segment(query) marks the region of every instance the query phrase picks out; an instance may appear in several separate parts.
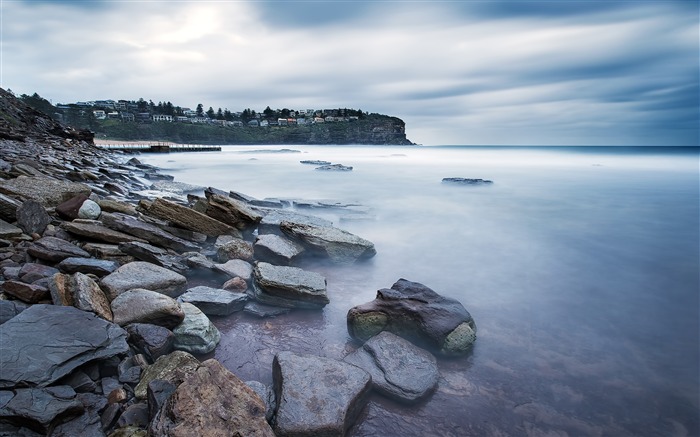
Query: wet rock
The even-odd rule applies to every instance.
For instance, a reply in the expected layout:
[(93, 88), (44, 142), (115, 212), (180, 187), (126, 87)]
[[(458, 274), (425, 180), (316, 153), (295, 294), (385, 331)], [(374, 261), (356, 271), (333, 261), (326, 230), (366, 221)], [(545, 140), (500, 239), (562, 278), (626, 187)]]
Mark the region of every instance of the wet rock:
[(70, 274), (75, 273), (91, 274), (100, 277), (105, 276), (115, 271), (119, 267), (119, 263), (109, 260), (102, 260), (91, 258), (87, 258), (69, 257), (60, 262), (57, 266), (60, 271)]
[(149, 435), (156, 437), (183, 436), (224, 435), (229, 436), (274, 437), (275, 435), (265, 419), (265, 405), (253, 390), (215, 360), (211, 359), (204, 362), (196, 369), (187, 375), (182, 382), (161, 408), (149, 428)]
[(176, 390), (177, 386), (165, 380), (156, 379), (149, 382), (147, 389), (147, 397), (149, 412), (149, 418), (152, 420), (170, 397)]
[(172, 297), (177, 297), (185, 291), (187, 282), (185, 277), (172, 271), (147, 262), (135, 261), (122, 266), (112, 273), (101, 280), (100, 284), (104, 288), (110, 299), (114, 299), (120, 294), (126, 291), (137, 288), (142, 288), (154, 291)]
[(135, 216), (137, 213), (135, 206), (126, 202), (116, 200), (108, 199), (101, 199), (97, 202), (103, 212), (112, 213), (120, 213), (132, 216)]
[(238, 259), (233, 259), (221, 264), (216, 264), (214, 267), (216, 270), (227, 275), (231, 277), (239, 277), (246, 281), (250, 281), (252, 276), (253, 266), (249, 262)]
[(74, 244), (60, 238), (46, 236), (34, 242), (28, 247), (27, 252), (36, 258), (56, 263), (70, 257), (89, 258), (90, 254)]
[(49, 290), (45, 287), (39, 285), (29, 284), (15, 280), (9, 280), (2, 283), (1, 287), (3, 292), (26, 303), (32, 304), (47, 300), (50, 297)]
[(162, 356), (172, 352), (175, 338), (172, 331), (162, 326), (151, 324), (137, 323), (133, 323), (126, 326), (126, 330), (128, 334), (128, 342), (140, 350), (147, 357), (152, 361)]
[(114, 213), (115, 214), (105, 213), (101, 216), (101, 221), (107, 226), (115, 230), (127, 233), (140, 238), (158, 246), (174, 250), (178, 252), (197, 251), (201, 248), (196, 244), (190, 241), (177, 237), (153, 224), (144, 222), (126, 214)]
[(129, 426), (127, 427), (119, 428), (110, 433), (107, 437), (147, 437), (148, 435), (147, 430), (141, 428), (136, 426)]
[(354, 167), (350, 166), (346, 166), (341, 164), (331, 164), (329, 165), (323, 165), (319, 167), (318, 167), (314, 170), (327, 171), (352, 171)]
[(285, 234), (294, 240), (299, 241), (306, 249), (315, 254), (326, 257), (335, 263), (346, 264), (373, 257), (376, 253), (373, 243), (369, 241), (343, 230), (333, 227), (323, 227), (287, 222), (282, 222), (279, 227)]
[(246, 261), (252, 261), (254, 256), (252, 244), (240, 238), (235, 238), (218, 247), (217, 252), (217, 257), (220, 262), (223, 263), (233, 259), (240, 259)]
[(99, 218), (102, 211), (99, 205), (95, 202), (89, 199), (87, 199), (81, 206), (78, 212), (78, 218), (85, 219), (95, 220)]
[(454, 177), (450, 177), (446, 178), (442, 178), (442, 182), (445, 183), (461, 185), (489, 185), (494, 183), (490, 180), (478, 179), (468, 178)]
[(206, 213), (207, 215), (241, 230), (247, 229), (256, 226), (263, 216), (248, 206), (246, 203), (229, 197), (214, 193), (210, 191), (206, 191), (207, 200)]
[(278, 265), (290, 265), (297, 261), (304, 251), (304, 248), (299, 244), (284, 237), (273, 234), (264, 234), (258, 236), (254, 244), (254, 255), (256, 260)]
[(185, 317), (181, 324), (174, 328), (173, 331), (175, 338), (174, 348), (180, 350), (195, 354), (205, 354), (214, 350), (219, 342), (221, 337), (220, 333), (217, 328), (213, 325), (206, 315), (195, 306), (188, 303), (182, 303), (181, 306), (185, 314)]
[(170, 221), (184, 228), (211, 236), (216, 236), (226, 234), (236, 234), (237, 232), (235, 228), (189, 208), (157, 197), (147, 209), (148, 214)]
[(404, 402), (415, 402), (430, 394), (437, 386), (439, 374), (436, 358), (427, 351), (416, 346), (404, 339), (387, 331), (383, 331), (370, 339), (360, 348), (344, 358), (345, 362), (358, 366), (368, 372), (372, 377), (372, 383), (375, 390), (393, 399)]
[(81, 310), (91, 312), (108, 321), (112, 321), (113, 317), (108, 300), (105, 294), (96, 282), (87, 275), (80, 273), (76, 273), (72, 275), (57, 273), (50, 280), (48, 285), (54, 305), (62, 305), (73, 306)]
[(265, 234), (275, 234), (284, 236), (284, 234), (280, 228), (280, 224), (285, 221), (293, 223), (324, 227), (332, 226), (332, 222), (312, 215), (304, 214), (289, 210), (265, 210), (265, 215), (261, 220), (258, 227), (258, 231), (260, 235)]
[(121, 326), (125, 326), (131, 323), (147, 323), (162, 326), (171, 329), (179, 325), (185, 317), (185, 313), (178, 302), (172, 298), (160, 293), (146, 289), (131, 289), (120, 294), (113, 299), (111, 303), (111, 307), (115, 323)]
[(40, 264), (34, 263), (25, 263), (20, 269), (18, 273), (18, 278), (23, 282), (28, 283), (32, 283), (43, 278), (50, 277), (59, 272), (56, 268)]
[(181, 274), (187, 273), (188, 267), (183, 262), (183, 258), (178, 256), (170, 255), (164, 250), (146, 243), (136, 242), (128, 242), (126, 243), (120, 243), (119, 247), (120, 251), (139, 260), (151, 263), (156, 265)]
[[(0, 387), (5, 388), (23, 385), (43, 387), (65, 376), (85, 363), (110, 357), (127, 351), (126, 333), (123, 329), (92, 314), (72, 307), (49, 305), (33, 305), (2, 325), (0, 332), (0, 344), (4, 344), (2, 352), (3, 361), (0, 376)], [(51, 357), (49, 362), (37, 357)]]
[(16, 215), (17, 209), (21, 206), (21, 202), (14, 198), (4, 194), (0, 194), (0, 219), (9, 222), (16, 220)]
[(256, 300), (262, 303), (276, 306), (298, 308), (321, 309), (330, 302), (326, 292), (326, 279), (318, 273), (305, 271), (297, 267), (277, 266), (268, 263), (258, 262), (254, 270), (254, 286), (253, 294)]
[(84, 184), (71, 182), (45, 177), (32, 177), (20, 176), (16, 178), (3, 181), (0, 181), (0, 193), (11, 195), (18, 195), (26, 198), (35, 200), (47, 207), (54, 207), (67, 200), (77, 195), (82, 194), (89, 197), (90, 191), (90, 187)]
[(167, 355), (164, 355), (158, 358), (153, 365), (149, 366), (143, 373), (141, 379), (133, 391), (137, 399), (146, 399), (148, 386), (151, 381), (158, 380), (163, 380), (171, 383), (176, 386), (180, 384), (184, 378), (186, 374), (199, 367), (200, 363), (196, 358), (189, 353), (177, 350)]
[(88, 198), (88, 194), (80, 194), (63, 202), (56, 206), (55, 210), (58, 215), (62, 218), (68, 220), (73, 220), (78, 218), (78, 213), (82, 205)]
[(78, 393), (84, 393), (93, 392), (97, 386), (93, 380), (84, 372), (79, 369), (57, 382), (57, 385), (65, 385), (69, 386)]
[(331, 162), (329, 161), (317, 160), (303, 160), (299, 162), (303, 164), (307, 164), (319, 166), (331, 165)]
[(56, 426), (51, 433), (51, 437), (73, 437), (77, 436), (86, 437), (104, 437), (105, 435), (102, 430), (102, 426), (100, 418), (100, 413), (107, 405), (106, 399), (101, 396), (88, 393), (81, 393), (75, 397), (83, 404), (85, 411), (83, 414), (69, 421)]
[(117, 243), (137, 241), (141, 242), (145, 242), (145, 240), (122, 232), (116, 231), (105, 226), (100, 221), (84, 220), (81, 219), (80, 221), (76, 220), (69, 222), (64, 222), (61, 226), (63, 229), (72, 234), (82, 237), (108, 243)]
[(326, 435), (343, 436), (352, 425), (364, 406), (371, 386), (371, 378), (369, 374), (356, 366), (328, 358), (309, 355), (295, 354), (291, 352), (280, 352), (275, 357), (273, 363), (273, 385), (278, 404), (276, 414), (273, 420), (273, 428), (277, 436), (311, 436)]
[(235, 312), (242, 310), (248, 299), (247, 295), (233, 292), (222, 289), (218, 289), (205, 286), (198, 286), (189, 289), (177, 299), (181, 302), (186, 302), (192, 304), (201, 310), (204, 314), (208, 315), (220, 316), (229, 315)]
[(0, 325), (3, 324), (17, 315), (27, 308), (27, 305), (21, 302), (17, 301), (4, 300), (0, 300)]
[(274, 393), (271, 387), (268, 387), (258, 381), (245, 381), (245, 384), (253, 390), (263, 402), (266, 408), (265, 417), (268, 422), (272, 421), (276, 404)]
[[(226, 290), (233, 291), (241, 292), (245, 292), (248, 288), (248, 284), (244, 278), (240, 277), (235, 277), (226, 281), (221, 287)], [(251, 277), (252, 275), (252, 267), (251, 269)]]
[(0, 220), (0, 238), (8, 239), (21, 236), (23, 231), (19, 228), (3, 220)]
[(246, 305), (244, 309), (245, 313), (253, 316), (261, 318), (274, 317), (280, 315), (289, 313), (292, 310), (289, 308), (280, 307), (269, 305), (267, 305), (252, 301), (249, 301)]
[(133, 426), (141, 428), (144, 428), (148, 426), (149, 420), (148, 405), (145, 403), (137, 403), (131, 405), (126, 408), (117, 421), (117, 428), (123, 428), (129, 426)]
[(16, 217), (18, 226), (28, 235), (35, 233), (42, 234), (51, 220), (51, 219), (42, 204), (34, 200), (27, 200), (18, 207), (16, 211)]
[(47, 388), (33, 388), (17, 389), (12, 392), (1, 392), (0, 397), (0, 422), (9, 421), (17, 425), (29, 428), (43, 433), (48, 434), (55, 424), (68, 418), (82, 414), (85, 406), (76, 398), (76, 392), (69, 386), (56, 386)]
[(420, 346), (445, 355), (460, 355), (468, 352), (476, 338), (476, 325), (468, 311), (456, 300), (442, 296), (420, 283), (399, 279), (391, 288), (378, 290), (376, 300), (351, 308), (347, 315), (348, 331), (352, 337), (361, 341), (365, 341), (382, 331), (388, 331), (400, 336)]

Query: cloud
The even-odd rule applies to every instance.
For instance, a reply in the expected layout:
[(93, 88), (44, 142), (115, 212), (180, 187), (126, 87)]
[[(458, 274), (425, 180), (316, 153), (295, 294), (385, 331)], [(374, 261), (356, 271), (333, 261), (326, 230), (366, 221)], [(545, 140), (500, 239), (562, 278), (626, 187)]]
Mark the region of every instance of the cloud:
[(684, 2), (247, 2), (101, 2), (90, 6), (77, 2), (4, 2), (2, 86), (21, 93), (38, 93), (57, 102), (111, 98), (149, 99), (193, 107), (197, 104), (233, 109), (350, 107), (398, 116), (406, 121), (409, 139), (426, 144), (698, 144), (698, 27), (697, 10)]

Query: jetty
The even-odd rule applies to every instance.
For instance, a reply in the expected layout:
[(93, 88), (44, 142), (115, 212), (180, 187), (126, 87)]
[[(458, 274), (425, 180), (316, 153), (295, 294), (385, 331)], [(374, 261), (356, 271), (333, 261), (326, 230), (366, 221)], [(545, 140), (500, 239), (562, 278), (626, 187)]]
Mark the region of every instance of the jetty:
[(221, 146), (198, 145), (186, 144), (156, 143), (127, 143), (123, 144), (97, 144), (97, 147), (104, 150), (119, 151), (130, 153), (136, 152), (147, 153), (159, 153), (182, 152), (198, 152), (221, 151)]

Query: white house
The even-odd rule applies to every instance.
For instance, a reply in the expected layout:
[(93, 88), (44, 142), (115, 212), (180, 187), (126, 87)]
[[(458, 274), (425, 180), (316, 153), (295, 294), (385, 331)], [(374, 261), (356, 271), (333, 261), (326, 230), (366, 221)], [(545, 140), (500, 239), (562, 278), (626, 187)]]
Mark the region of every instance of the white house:
[(152, 116), (153, 121), (156, 122), (171, 122), (174, 120), (173, 119), (172, 115), (157, 114)]
[(103, 110), (94, 110), (93, 113), (94, 117), (99, 120), (103, 120), (106, 119), (107, 116), (105, 111)]

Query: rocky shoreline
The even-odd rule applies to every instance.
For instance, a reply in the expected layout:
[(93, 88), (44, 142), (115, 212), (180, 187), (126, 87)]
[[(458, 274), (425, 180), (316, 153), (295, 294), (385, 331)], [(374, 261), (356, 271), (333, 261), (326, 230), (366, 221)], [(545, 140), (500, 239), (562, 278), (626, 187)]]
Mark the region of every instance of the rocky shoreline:
[(0, 89), (0, 110), (6, 115), (0, 125), (0, 343), (0, 436), (169, 436), (234, 435), (257, 436), (344, 435), (360, 414), (372, 390), (406, 404), (428, 398), (439, 381), (436, 354), (452, 356), (468, 354), (476, 334), (475, 322), (460, 303), (437, 294), (424, 285), (401, 279), (390, 288), (379, 290), (375, 301), (348, 309), (348, 331), (359, 347), (342, 360), (277, 350), (273, 363), (271, 387), (255, 381), (244, 382), (215, 359), (201, 361), (197, 358), (214, 350), (222, 336), (208, 316), (225, 317), (241, 310), (261, 318), (296, 310), (322, 310), (329, 302), (324, 276), (298, 267), (300, 259), (312, 257), (340, 264), (353, 264), (377, 255), (373, 243), (318, 218), (290, 210), (284, 202), (252, 199), (247, 196), (210, 187), (202, 195), (174, 195), (157, 184), (173, 178), (134, 158), (97, 149), (89, 133), (72, 131), (33, 111)]

